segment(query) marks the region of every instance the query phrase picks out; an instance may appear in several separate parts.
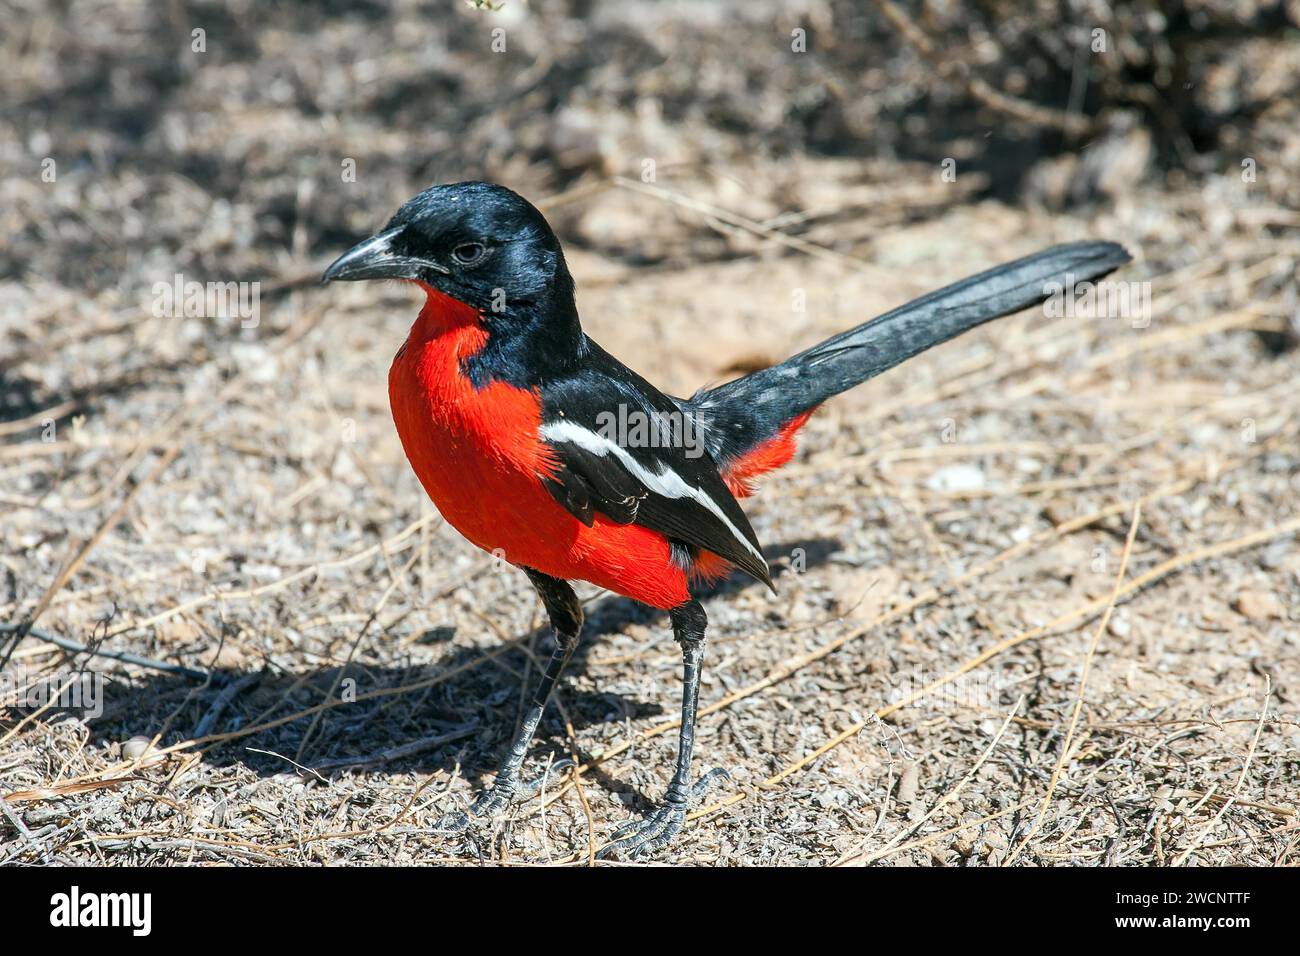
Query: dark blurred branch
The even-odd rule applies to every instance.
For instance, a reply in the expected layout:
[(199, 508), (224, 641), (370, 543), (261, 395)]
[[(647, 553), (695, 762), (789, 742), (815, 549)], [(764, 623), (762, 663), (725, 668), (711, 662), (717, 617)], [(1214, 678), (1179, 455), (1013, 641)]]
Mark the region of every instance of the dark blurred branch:
[(125, 651), (92, 646), (24, 624), (7, 624), (0, 624), (0, 634), (16, 635), (15, 645), (24, 638), (28, 637), (48, 643), (75, 654), (83, 654), (111, 659), (157, 671), (174, 674), (201, 681), (210, 681), (220, 676), (203, 671), (146, 657)]
[(1059, 130), (1071, 138), (1081, 138), (1093, 131), (1093, 123), (1084, 117), (1032, 103), (1004, 93), (973, 74), (969, 64), (951, 57), (947, 51), (938, 50), (927, 35), (891, 0), (875, 0), (885, 17), (907, 42), (918, 51), (925, 60), (930, 63), (944, 80), (958, 84), (973, 98), (991, 109), (1038, 126), (1046, 126)]

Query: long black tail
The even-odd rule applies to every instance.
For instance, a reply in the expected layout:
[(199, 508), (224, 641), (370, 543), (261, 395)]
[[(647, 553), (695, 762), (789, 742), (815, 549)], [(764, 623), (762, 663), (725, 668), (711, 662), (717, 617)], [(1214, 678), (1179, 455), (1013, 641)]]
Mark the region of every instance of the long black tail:
[(695, 395), (685, 404), (701, 421), (710, 453), (721, 466), (776, 434), (784, 424), (835, 395), (876, 376), (914, 356), (986, 322), (1038, 304), (1071, 282), (1096, 280), (1132, 259), (1118, 243), (1100, 241), (1086, 241), (1059, 245), (978, 274), (931, 293), (807, 349), (781, 363)]

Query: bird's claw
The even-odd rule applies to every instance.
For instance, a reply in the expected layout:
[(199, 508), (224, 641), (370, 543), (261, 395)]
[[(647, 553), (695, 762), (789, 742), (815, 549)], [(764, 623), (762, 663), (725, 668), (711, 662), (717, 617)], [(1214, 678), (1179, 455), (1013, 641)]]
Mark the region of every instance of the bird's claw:
[(688, 805), (684, 803), (665, 802), (644, 818), (619, 827), (613, 834), (617, 839), (597, 852), (597, 858), (606, 859), (612, 856), (625, 860), (631, 860), (644, 853), (659, 849), (666, 845), (685, 823)]
[(691, 794), (692, 798), (699, 798), (708, 792), (714, 784), (721, 780), (731, 781), (731, 774), (724, 767), (715, 767), (701, 776), (692, 787)]
[(550, 764), (541, 774), (529, 781), (521, 781), (517, 772), (510, 774), (500, 774), (492, 786), (478, 796), (467, 810), (457, 810), (444, 815), (436, 826), (437, 831), (458, 832), (467, 828), (473, 821), (495, 818), (504, 812), (512, 803), (533, 798), (542, 790), (551, 774), (559, 770), (574, 766), (574, 760), (566, 758)]
[(630, 821), (616, 828), (613, 833), (614, 841), (597, 852), (597, 858), (606, 859), (613, 855), (626, 861), (666, 846), (685, 823), (690, 800), (698, 798), (707, 792), (715, 782), (722, 779), (731, 780), (730, 775), (724, 768), (718, 767), (707, 772), (691, 787), (688, 799), (673, 799), (671, 792), (664, 802), (643, 819)]
[(531, 799), (539, 794), (546, 785), (551, 775), (561, 770), (569, 769), (576, 766), (575, 761), (569, 758), (562, 758), (551, 763), (538, 775), (529, 781), (516, 784), (515, 796), (519, 799)]

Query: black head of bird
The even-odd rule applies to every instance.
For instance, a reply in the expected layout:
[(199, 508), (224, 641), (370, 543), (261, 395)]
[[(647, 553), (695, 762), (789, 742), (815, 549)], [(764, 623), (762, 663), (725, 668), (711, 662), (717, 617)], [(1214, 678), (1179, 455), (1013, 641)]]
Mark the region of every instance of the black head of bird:
[(572, 303), (573, 288), (560, 243), (540, 211), (518, 194), (500, 185), (479, 181), (433, 186), (405, 202), (379, 233), (363, 241), (335, 261), (324, 273), (322, 282), (391, 279), (417, 281), (488, 315), (505, 316)]

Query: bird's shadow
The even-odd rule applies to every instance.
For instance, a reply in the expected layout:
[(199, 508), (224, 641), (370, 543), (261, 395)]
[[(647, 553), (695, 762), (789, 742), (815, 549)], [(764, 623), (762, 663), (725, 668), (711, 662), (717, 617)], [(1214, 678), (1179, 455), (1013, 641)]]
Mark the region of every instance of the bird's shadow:
[[(516, 729), (524, 706), (553, 643), (549, 627), (543, 626), (522, 636), (521, 646), (454, 647), (434, 663), (376, 667), (361, 663), (301, 671), (216, 669), (208, 684), (179, 675), (150, 672), (136, 679), (111, 679), (100, 686), (100, 715), (86, 722), (93, 740), (108, 743), (161, 734), (159, 747), (199, 738), (207, 764), (217, 767), (241, 765), (263, 776), (297, 772), (307, 779), (326, 779), (341, 773), (459, 772), (482, 785), (492, 774)], [(558, 707), (548, 707), (530, 751), (529, 767), (570, 755), (566, 719), (576, 731), (597, 724), (676, 713), (676, 701), (640, 701), (616, 693), (584, 691), (565, 680)], [(664, 640), (672, 640), (666, 614), (622, 597), (606, 596), (588, 604), (582, 641), (565, 675), (585, 674), (599, 639), (634, 624), (663, 629)], [(818, 538), (768, 548), (773, 563), (801, 548), (809, 567), (824, 563), (840, 547), (837, 540)], [(700, 595), (707, 602), (757, 585), (735, 573)], [(454, 628), (436, 628), (414, 638), (419, 643), (451, 642), (456, 637)], [(628, 790), (627, 784), (595, 775), (609, 790)]]

